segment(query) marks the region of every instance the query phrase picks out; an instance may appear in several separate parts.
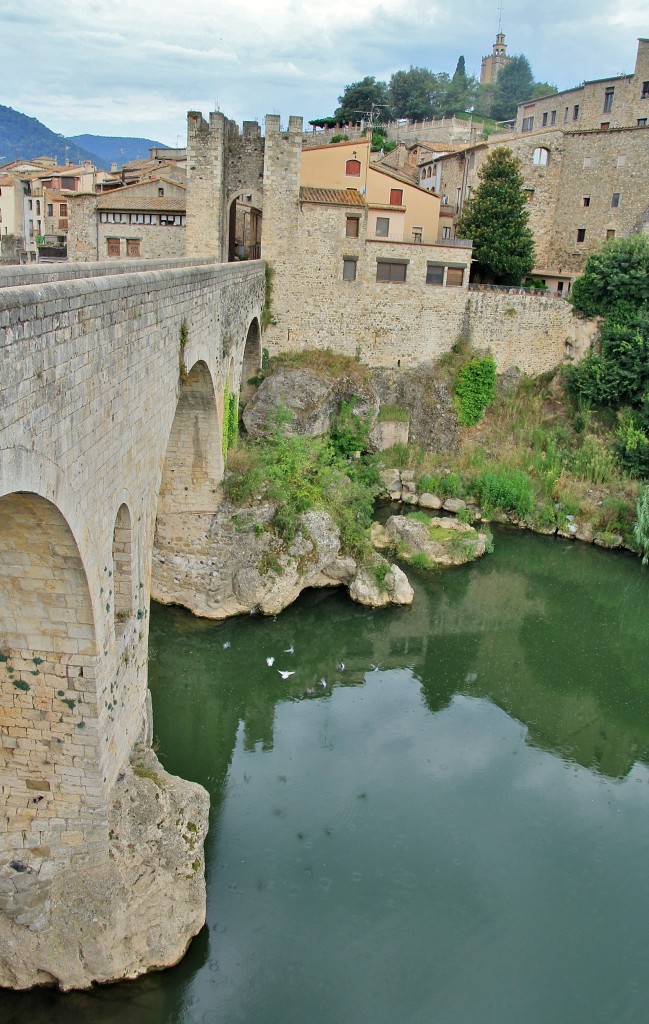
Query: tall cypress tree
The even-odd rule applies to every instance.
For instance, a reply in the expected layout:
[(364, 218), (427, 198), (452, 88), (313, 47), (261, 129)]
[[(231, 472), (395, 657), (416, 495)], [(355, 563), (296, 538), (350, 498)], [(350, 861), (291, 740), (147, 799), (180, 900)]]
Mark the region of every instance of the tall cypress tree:
[(474, 263), (472, 276), (481, 281), (500, 284), (519, 284), (523, 276), (532, 270), (534, 263), (534, 246), (532, 232), (528, 225), (529, 215), (520, 167), (520, 160), (504, 147), (498, 147), (491, 153), (478, 173), (480, 183), (465, 207), (458, 221), (456, 230), (458, 236), (472, 239), (474, 247)]

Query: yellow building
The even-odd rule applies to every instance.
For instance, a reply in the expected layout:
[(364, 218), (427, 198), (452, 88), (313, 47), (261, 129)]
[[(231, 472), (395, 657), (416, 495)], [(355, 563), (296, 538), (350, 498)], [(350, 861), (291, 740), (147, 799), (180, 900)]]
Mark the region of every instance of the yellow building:
[(345, 190), (357, 190), (363, 198), (368, 210), (367, 238), (400, 242), (435, 243), (438, 237), (440, 198), (437, 193), (414, 184), (398, 171), (372, 162), (369, 139), (332, 144), (304, 149), (301, 158), (300, 186), (310, 188)]

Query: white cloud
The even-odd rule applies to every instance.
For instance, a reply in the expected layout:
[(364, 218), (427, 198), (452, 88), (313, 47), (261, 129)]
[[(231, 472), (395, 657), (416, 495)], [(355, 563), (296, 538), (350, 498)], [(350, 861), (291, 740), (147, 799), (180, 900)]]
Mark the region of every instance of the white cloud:
[[(465, 55), (468, 70), (478, 74), (481, 56), (490, 51), (497, 27), (497, 12), (491, 0), (462, 0), (452, 7), (423, 0), (328, 0), (220, 0), (185, 0), (182, 7), (167, 0), (66, 0), (64, 17), (53, 13), (49, 0), (32, 0), (28, 8), (8, 0), (0, 11), (0, 62), (4, 71), (0, 101), (44, 121), (51, 129), (68, 134), (96, 131), (109, 134), (144, 134), (173, 142), (184, 134), (187, 109), (213, 110), (215, 97), (226, 114), (238, 120), (261, 117), (268, 111), (302, 114), (306, 119), (332, 112), (346, 84), (367, 75), (383, 78), (413, 63), (452, 73), (459, 55)], [(528, 3), (505, 13), (503, 25), (511, 53), (525, 52), (538, 79), (556, 83), (561, 88), (634, 67), (637, 35), (649, 35), (649, 10), (644, 0), (622, 0), (614, 8), (603, 0), (576, 0), (568, 6), (561, 0), (548, 0), (541, 20)], [(26, 53), (30, 58), (30, 74), (23, 75)]]

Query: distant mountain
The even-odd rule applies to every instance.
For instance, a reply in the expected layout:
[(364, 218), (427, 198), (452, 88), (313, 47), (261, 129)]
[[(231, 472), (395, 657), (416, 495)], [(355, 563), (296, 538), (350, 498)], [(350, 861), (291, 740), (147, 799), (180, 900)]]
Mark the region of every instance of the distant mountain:
[(67, 138), (52, 131), (37, 119), (0, 104), (0, 165), (18, 159), (33, 159), (40, 156), (51, 156), (62, 166), (67, 160), (77, 164), (89, 159), (98, 168), (110, 169), (112, 161), (119, 165), (140, 158), (147, 158), (151, 147), (164, 147), (163, 143), (143, 138), (121, 137), (106, 137), (88, 134)]
[(18, 159), (32, 159), (39, 156), (50, 156), (55, 158), (59, 164), (64, 164), (67, 159), (76, 162), (88, 159), (97, 164), (99, 159), (97, 155), (73, 144), (63, 136), (53, 132), (37, 119), (21, 113), (10, 107), (0, 104), (0, 165)]
[(133, 160), (149, 158), (149, 148), (167, 148), (164, 143), (144, 138), (122, 137), (108, 137), (90, 134), (83, 134), (69, 138), (69, 142), (95, 153), (102, 162), (102, 166), (109, 167), (110, 163), (115, 162), (120, 166)]

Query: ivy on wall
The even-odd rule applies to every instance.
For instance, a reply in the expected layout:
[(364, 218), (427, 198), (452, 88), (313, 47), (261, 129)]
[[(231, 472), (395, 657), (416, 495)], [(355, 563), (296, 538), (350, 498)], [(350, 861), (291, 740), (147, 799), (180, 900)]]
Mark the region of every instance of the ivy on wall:
[(496, 378), (496, 364), (492, 357), (488, 356), (484, 358), (473, 358), (459, 370), (454, 386), (455, 400), (459, 423), (464, 426), (472, 426), (479, 422), (483, 415), (486, 408), (491, 405), (495, 396)]
[(224, 388), (223, 411), (222, 448), (224, 458), (227, 462), (227, 454), (229, 449), (235, 446), (238, 436), (238, 395), (229, 391), (229, 383), (227, 380)]

